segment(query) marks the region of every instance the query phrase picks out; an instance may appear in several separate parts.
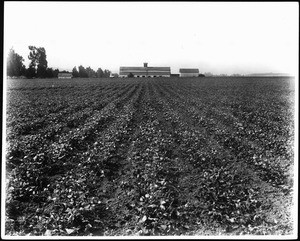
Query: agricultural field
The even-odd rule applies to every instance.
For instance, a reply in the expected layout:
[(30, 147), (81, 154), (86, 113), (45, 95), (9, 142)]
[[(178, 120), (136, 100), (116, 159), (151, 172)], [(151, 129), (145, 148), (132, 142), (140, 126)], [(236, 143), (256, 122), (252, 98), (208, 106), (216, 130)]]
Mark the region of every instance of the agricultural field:
[(293, 216), (292, 212), (294, 187), (294, 112), (295, 80), (291, 77), (213, 77), (201, 78), (81, 79), (61, 80), (55, 79), (7, 80), (6, 139), (6, 164), (5, 235), (109, 236), (156, 235), (288, 235), (293, 233)]

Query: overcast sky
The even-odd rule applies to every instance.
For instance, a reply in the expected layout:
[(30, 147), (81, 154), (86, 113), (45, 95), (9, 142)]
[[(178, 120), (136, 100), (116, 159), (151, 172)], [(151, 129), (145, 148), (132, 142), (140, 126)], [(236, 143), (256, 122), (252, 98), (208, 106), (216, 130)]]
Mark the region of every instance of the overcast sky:
[(83, 65), (85, 67), (108, 69), (114, 72), (118, 72), (120, 66), (142, 66), (143, 62), (148, 62), (150, 66), (170, 66), (172, 73), (178, 73), (179, 68), (184, 67), (199, 68), (201, 73), (208, 72), (230, 74), (234, 73), (281, 72), (294, 74), (298, 67), (299, 21), (298, 3), (260, 2), (247, 3), (199, 2), (70, 2), (5, 2), (4, 9), (4, 55), (5, 61), (9, 50), (12, 46), (17, 53), (23, 56), (27, 68), (28, 64), (29, 45), (45, 48), (49, 67), (70, 70), (75, 66)]

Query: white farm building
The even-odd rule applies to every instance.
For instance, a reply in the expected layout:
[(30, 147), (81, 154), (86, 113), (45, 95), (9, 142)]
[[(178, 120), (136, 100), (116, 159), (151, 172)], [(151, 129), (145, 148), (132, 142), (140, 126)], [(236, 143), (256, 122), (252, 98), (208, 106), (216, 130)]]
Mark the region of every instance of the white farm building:
[(170, 77), (171, 73), (170, 67), (148, 67), (148, 63), (144, 63), (144, 67), (120, 67), (119, 77), (129, 77), (127, 76), (132, 75), (135, 77)]
[(181, 77), (198, 77), (199, 75), (199, 69), (185, 68), (183, 68), (179, 70), (180, 76)]
[(71, 79), (73, 77), (72, 74), (73, 73), (58, 73), (58, 78), (61, 79)]

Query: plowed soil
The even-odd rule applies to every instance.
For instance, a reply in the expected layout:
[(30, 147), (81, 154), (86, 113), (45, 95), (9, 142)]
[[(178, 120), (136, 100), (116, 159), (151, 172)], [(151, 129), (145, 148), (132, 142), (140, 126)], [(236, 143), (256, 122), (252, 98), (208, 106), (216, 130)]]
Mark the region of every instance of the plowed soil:
[(6, 115), (6, 207), (5, 234), (10, 235), (108, 236), (151, 235), (288, 235), (294, 232), (293, 228), (294, 132), (294, 78), (275, 77), (255, 78), (245, 77), (209, 78), (164, 78), (82, 79), (60, 80), (56, 79), (8, 80)]

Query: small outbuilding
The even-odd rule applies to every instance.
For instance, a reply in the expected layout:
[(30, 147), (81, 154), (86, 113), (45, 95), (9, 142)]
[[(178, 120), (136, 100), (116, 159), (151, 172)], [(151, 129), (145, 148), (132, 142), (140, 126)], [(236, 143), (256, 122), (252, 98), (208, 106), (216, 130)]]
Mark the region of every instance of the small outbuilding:
[(116, 78), (120, 76), (116, 73), (111, 73), (110, 76), (110, 78)]
[(73, 77), (72, 74), (73, 73), (58, 73), (58, 78), (61, 79), (71, 79)]
[(180, 76), (181, 77), (198, 77), (199, 75), (199, 69), (189, 68), (183, 68), (179, 70)]

